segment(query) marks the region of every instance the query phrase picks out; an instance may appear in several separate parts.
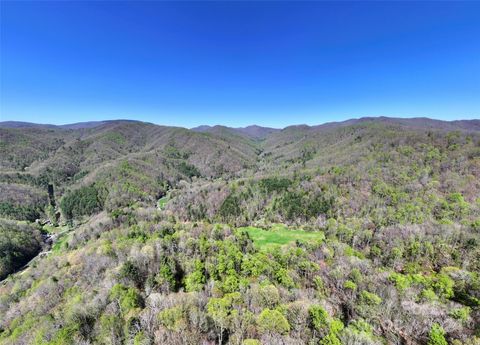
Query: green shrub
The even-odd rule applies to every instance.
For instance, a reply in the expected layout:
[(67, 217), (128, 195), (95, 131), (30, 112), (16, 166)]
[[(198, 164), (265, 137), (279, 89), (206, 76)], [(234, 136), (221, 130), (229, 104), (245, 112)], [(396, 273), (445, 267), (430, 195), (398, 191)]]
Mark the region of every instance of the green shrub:
[(195, 260), (194, 264), (194, 268), (193, 272), (190, 273), (184, 278), (184, 282), (185, 288), (187, 292), (200, 291), (203, 287), (206, 281), (206, 279), (204, 273), (204, 267), (201, 261), (199, 260)]
[(70, 324), (63, 327), (55, 333), (52, 340), (47, 344), (50, 345), (59, 345), (70, 344), (74, 343), (74, 339), (76, 332), (77, 334), (78, 329), (77, 325), (73, 324)]
[(290, 326), (286, 318), (280, 312), (276, 310), (272, 310), (267, 308), (262, 311), (257, 320), (257, 323), (260, 331), (264, 333), (269, 332), (273, 333), (286, 334), (290, 331)]
[(362, 291), (360, 296), (363, 303), (374, 306), (379, 305), (382, 301), (382, 300), (379, 296), (374, 293), (369, 292), (365, 290), (363, 291)]
[[(207, 304), (207, 313), (218, 326), (222, 329), (226, 329), (231, 323), (233, 319), (237, 314), (237, 310), (234, 310), (233, 307), (241, 302), (241, 294), (237, 292), (233, 293), (227, 294), (221, 298), (210, 298)], [(222, 335), (220, 331), (220, 333), (220, 338)]]
[(454, 318), (464, 322), (468, 320), (469, 316), (470, 316), (471, 308), (467, 306), (459, 308), (455, 309), (454, 309), (449, 312), (449, 315)]
[(429, 334), (428, 345), (448, 345), (448, 343), (445, 338), (445, 332), (443, 328), (438, 324), (434, 323), (431, 328)]
[(103, 343), (108, 343), (110, 339), (113, 337), (119, 340), (123, 338), (123, 319), (119, 315), (103, 314), (100, 318), (100, 328), (99, 332), (100, 334), (100, 338), (109, 339)]
[(447, 299), (453, 297), (454, 293), (453, 289), (455, 284), (455, 283), (448, 275), (444, 273), (441, 273), (436, 275), (433, 282), (432, 286), (436, 292), (436, 294)]
[(135, 288), (128, 288), (120, 284), (115, 284), (110, 291), (110, 299), (118, 301), (123, 313), (126, 313), (132, 309), (141, 307), (143, 303), (143, 300), (141, 296)]
[(165, 309), (159, 313), (157, 317), (163, 326), (170, 330), (175, 331), (179, 331), (184, 325), (185, 327), (185, 322), (183, 318), (183, 312), (181, 306), (174, 307)]
[(342, 345), (341, 341), (340, 340), (335, 334), (330, 333), (322, 339), (319, 344), (322, 345)]
[(281, 268), (275, 272), (275, 277), (278, 283), (279, 283), (285, 287), (288, 288), (293, 288), (295, 287), (295, 283), (293, 279), (291, 277), (286, 269), (282, 268)]
[(357, 257), (361, 259), (364, 259), (364, 255), (360, 251), (356, 250), (351, 247), (347, 245), (344, 249), (344, 255), (351, 257)]
[(143, 282), (143, 278), (140, 271), (136, 265), (128, 259), (122, 266), (119, 274), (120, 278), (124, 278), (129, 280), (133, 282), (134, 284), (138, 286)]
[(436, 205), (434, 212), (436, 219), (441, 221), (445, 221), (460, 220), (466, 216), (467, 216), (470, 210), (470, 204), (464, 200), (463, 195), (459, 193), (450, 193), (445, 199), (440, 201), (440, 203)]
[(240, 282), (239, 278), (235, 272), (233, 271), (232, 273), (228, 274), (225, 278), (222, 283), (222, 291), (226, 293), (231, 293), (237, 291), (239, 287)]
[(159, 271), (155, 277), (155, 283), (159, 286), (163, 287), (164, 290), (171, 291), (176, 291), (177, 287), (177, 279), (174, 272), (175, 268), (175, 264), (174, 260), (169, 257), (168, 256), (160, 267)]
[(133, 340), (133, 345), (142, 345), (149, 344), (148, 336), (146, 335), (144, 331), (141, 331), (136, 334)]
[(352, 281), (348, 280), (344, 282), (344, 285), (343, 285), (345, 289), (354, 291), (355, 289), (356, 291), (357, 285)]
[(261, 345), (261, 342), (259, 340), (255, 339), (245, 339), (242, 343), (242, 345)]
[(324, 308), (318, 305), (313, 305), (308, 310), (310, 321), (312, 328), (318, 331), (323, 331), (327, 330), (329, 326), (329, 322), (328, 320), (329, 316), (327, 312), (326, 312)]
[(435, 293), (435, 291), (429, 288), (425, 288), (427, 289), (423, 289), (420, 295), (421, 300), (425, 300), (431, 302), (438, 300), (438, 296)]
[(389, 277), (388, 279), (393, 282), (398, 290), (403, 291), (407, 289), (411, 286), (411, 281), (408, 277), (408, 276), (398, 273), (392, 273)]
[(472, 230), (477, 231), (475, 232), (480, 232), (480, 218), (478, 219), (477, 219), (471, 222), (471, 226)]
[(320, 296), (324, 295), (326, 292), (325, 284), (324, 283), (321, 277), (322, 276), (315, 276), (313, 280), (313, 282), (315, 289)]

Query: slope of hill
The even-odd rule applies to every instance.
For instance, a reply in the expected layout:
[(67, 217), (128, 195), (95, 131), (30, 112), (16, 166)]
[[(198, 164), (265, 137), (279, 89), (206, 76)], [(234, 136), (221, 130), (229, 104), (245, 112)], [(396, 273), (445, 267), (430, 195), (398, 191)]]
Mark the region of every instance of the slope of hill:
[(67, 140), (71, 140), (75, 135), (58, 129), (52, 129), (28, 127), (29, 128), (0, 128), (0, 171), (22, 171), (31, 164), (36, 161), (45, 159), (63, 145)]
[(237, 134), (243, 135), (251, 139), (258, 140), (262, 140), (271, 134), (279, 131), (279, 129), (259, 126), (255, 125), (244, 127), (235, 128), (216, 125), (217, 126), (209, 126), (203, 125), (191, 129), (192, 131), (201, 132), (213, 133), (218, 134), (225, 134), (229, 133), (235, 135), (233, 134)]
[(40, 124), (27, 122), (15, 121), (3, 121), (1, 122), (0, 123), (0, 128), (50, 128), (52, 129), (57, 127), (58, 126), (47, 124)]
[(52, 129), (56, 128), (71, 129), (77, 129), (92, 128), (100, 126), (110, 122), (126, 121), (135, 122), (137, 121), (125, 120), (113, 120), (109, 121), (95, 121), (83, 122), (61, 125), (41, 124), (25, 122), (17, 121), (8, 121), (0, 122), (0, 128), (47, 128)]
[(457, 130), (480, 131), (480, 120), (477, 119), (473, 120), (465, 120), (445, 121), (432, 119), (424, 117), (414, 118), (403, 118), (381, 117), (363, 117), (358, 119), (352, 119), (341, 122), (333, 122), (315, 126), (315, 128), (329, 128), (341, 126), (346, 126), (364, 123), (374, 123), (395, 124), (409, 127), (412, 129), (423, 129), (446, 130), (452, 131)]
[[(206, 133), (197, 133), (181, 128), (158, 126), (145, 122), (123, 121), (109, 121), (92, 128), (82, 128), (77, 130), (32, 128), (0, 129), (2, 157), (0, 169), (0, 181), (12, 183), (24, 183), (45, 188), (48, 183), (53, 184), (58, 200), (66, 189), (76, 189), (83, 186), (95, 183), (108, 189), (107, 198), (117, 199), (114, 195), (123, 195), (124, 199), (152, 201), (164, 192), (165, 186), (175, 184), (182, 179), (202, 176), (206, 178), (237, 175), (243, 170), (254, 165), (256, 161), (257, 149), (254, 143), (240, 136), (219, 136)], [(20, 197), (14, 204), (23, 202)], [(116, 204), (112, 201), (106, 204)]]

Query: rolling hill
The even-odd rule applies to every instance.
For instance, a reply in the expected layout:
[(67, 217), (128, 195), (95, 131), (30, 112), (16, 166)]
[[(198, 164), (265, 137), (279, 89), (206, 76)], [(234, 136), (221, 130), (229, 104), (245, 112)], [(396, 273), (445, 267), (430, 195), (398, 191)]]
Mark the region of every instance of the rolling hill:
[(480, 326), (480, 120), (446, 122), (422, 118), (363, 118), (316, 126), (296, 125), (284, 128), (205, 126), (189, 129), (122, 120), (56, 126), (0, 122), (0, 278), (0, 344), (360, 344), (422, 344), (478, 344)]

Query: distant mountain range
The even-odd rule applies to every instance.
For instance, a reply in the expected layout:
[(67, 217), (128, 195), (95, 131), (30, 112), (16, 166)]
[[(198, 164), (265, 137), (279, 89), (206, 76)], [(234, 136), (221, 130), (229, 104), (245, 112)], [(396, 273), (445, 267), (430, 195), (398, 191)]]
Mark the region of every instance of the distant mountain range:
[(40, 124), (27, 122), (15, 121), (8, 121), (0, 122), (0, 127), (7, 128), (49, 128), (56, 129), (54, 128), (71, 129), (85, 129), (98, 127), (109, 123), (122, 122), (139, 122), (141, 121), (129, 120), (107, 120), (103, 121), (95, 121), (81, 122), (69, 124), (62, 125), (44, 124)]
[(280, 131), (281, 129), (272, 128), (268, 127), (264, 127), (256, 125), (251, 125), (246, 127), (234, 128), (223, 126), (218, 125), (214, 126), (208, 126), (204, 125), (190, 129), (197, 132), (220, 133), (226, 131), (231, 131), (236, 133), (245, 135), (253, 139), (265, 139), (269, 135), (276, 132)]
[[(192, 131), (198, 132), (218, 134), (224, 132), (228, 132), (240, 134), (247, 136), (253, 139), (264, 139), (269, 135), (291, 127), (310, 129), (326, 129), (369, 122), (376, 122), (396, 124), (409, 127), (427, 129), (425, 128), (452, 130), (456, 129), (477, 131), (480, 130), (480, 119), (466, 120), (445, 121), (427, 118), (426, 117), (408, 118), (378, 117), (364, 117), (356, 119), (350, 119), (345, 121), (335, 122), (330, 122), (318, 125), (310, 126), (303, 124), (293, 125), (283, 128), (274, 128), (255, 125), (251, 125), (244, 127), (231, 127), (220, 125), (211, 126), (209, 125), (203, 125), (191, 128)], [(0, 122), (0, 127), (5, 128), (40, 128), (63, 129), (88, 129), (97, 127), (108, 124), (121, 123), (145, 123), (141, 121), (121, 119), (117, 120), (93, 121), (75, 123), (62, 125), (44, 124), (16, 121), (8, 121)]]

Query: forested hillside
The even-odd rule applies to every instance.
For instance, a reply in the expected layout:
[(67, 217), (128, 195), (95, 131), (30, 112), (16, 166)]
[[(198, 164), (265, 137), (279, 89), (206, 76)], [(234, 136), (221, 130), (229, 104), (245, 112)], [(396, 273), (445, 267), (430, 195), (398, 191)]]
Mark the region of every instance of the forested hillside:
[(316, 126), (301, 125), (278, 129), (254, 126), (239, 128), (201, 126), (192, 130), (124, 120), (55, 126), (15, 123), (0, 124), (0, 280), (0, 344), (230, 344), (247, 345), (270, 344), (429, 344), (480, 344), (480, 120), (446, 122), (427, 119), (366, 118)]

